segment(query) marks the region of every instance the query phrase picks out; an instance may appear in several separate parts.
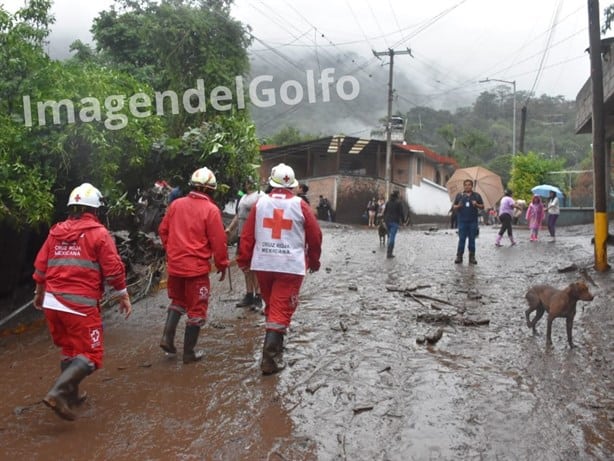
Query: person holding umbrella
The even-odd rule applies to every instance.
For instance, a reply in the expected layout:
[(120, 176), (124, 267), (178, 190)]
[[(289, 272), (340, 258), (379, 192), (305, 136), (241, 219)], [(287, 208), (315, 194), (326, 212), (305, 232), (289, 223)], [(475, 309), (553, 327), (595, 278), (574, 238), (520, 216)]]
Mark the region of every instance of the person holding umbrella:
[(548, 218), (547, 223), (550, 236), (553, 243), (555, 240), (555, 228), (557, 220), (560, 214), (559, 200), (556, 191), (549, 191), (549, 198), (547, 206), (547, 210)]
[(484, 210), (484, 204), (481, 195), (473, 190), (473, 180), (467, 179), (463, 181), (464, 192), (456, 195), (452, 208), (457, 211), (458, 217), (458, 234), (459, 238), (456, 257), (455, 264), (462, 264), (466, 241), (468, 239), (469, 259), (469, 264), (478, 264), (475, 255), (476, 248), (475, 241), (478, 228), (478, 222), (479, 210)]

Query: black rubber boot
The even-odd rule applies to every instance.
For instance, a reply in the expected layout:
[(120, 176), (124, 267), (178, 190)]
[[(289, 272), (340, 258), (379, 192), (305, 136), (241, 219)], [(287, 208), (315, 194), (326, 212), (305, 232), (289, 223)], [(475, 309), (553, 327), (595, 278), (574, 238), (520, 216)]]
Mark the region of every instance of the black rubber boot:
[(187, 364), (199, 361), (204, 357), (204, 351), (194, 351), (198, 338), (200, 330), (200, 326), (194, 325), (187, 325), (185, 331), (184, 342), (183, 363)]
[(253, 302), (251, 306), (251, 310), (259, 312), (262, 310), (263, 306), (263, 301), (261, 295), (262, 294), (256, 293), (253, 298)]
[(177, 327), (179, 321), (181, 317), (181, 313), (177, 311), (169, 309), (167, 315), (166, 323), (165, 324), (162, 338), (160, 343), (160, 347), (166, 352), (172, 354), (176, 354), (176, 348), (174, 342)]
[(393, 252), (394, 248), (394, 245), (388, 245), (387, 250), (387, 258), (394, 258)]
[(462, 264), (463, 260), (463, 254), (461, 253), (457, 253), (456, 258), (454, 262), (456, 264)]
[(82, 380), (92, 372), (90, 365), (85, 361), (79, 358), (76, 358), (71, 361), (58, 378), (52, 388), (45, 397), (43, 401), (46, 405), (55, 411), (57, 415), (64, 419), (72, 421), (76, 417), (70, 407), (70, 399), (80, 382)]
[(471, 253), (470, 251), (469, 256), (469, 263), (474, 265), (477, 264), (477, 260), (475, 258), (475, 253)]
[(254, 300), (254, 298), (253, 293), (249, 292), (251, 293), (246, 293), (246, 294), (242, 300), (235, 305), (235, 307), (249, 307), (253, 304)]
[(267, 329), (265, 337), (261, 365), (261, 370), (264, 376), (276, 373), (282, 370), (285, 366), (282, 359), (283, 347), (283, 341), (284, 335), (279, 332)]
[[(68, 396), (68, 402), (70, 407), (77, 407), (84, 403), (87, 398), (87, 392), (85, 391), (79, 394), (78, 383), (70, 389), (70, 393)], [(67, 369), (74, 359), (70, 359), (68, 360), (64, 360), (60, 362), (60, 367), (62, 373)]]

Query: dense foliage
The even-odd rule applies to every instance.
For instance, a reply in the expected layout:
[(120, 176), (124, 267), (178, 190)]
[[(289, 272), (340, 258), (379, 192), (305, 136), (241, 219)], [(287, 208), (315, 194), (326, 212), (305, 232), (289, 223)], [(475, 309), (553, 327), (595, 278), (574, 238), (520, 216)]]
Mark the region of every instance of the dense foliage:
[[(201, 78), (219, 85), (229, 85), (248, 68), (246, 49), (248, 40), (242, 25), (229, 17), (229, 1), (116, 1), (116, 8), (101, 13), (93, 26), (99, 48), (93, 49), (79, 41), (72, 44), (73, 58), (65, 62), (53, 61), (45, 54), (45, 42), (54, 19), (49, 15), (51, 1), (33, 0), (13, 15), (0, 8), (0, 185), (0, 221), (16, 228), (50, 223), (61, 216), (69, 190), (83, 181), (93, 182), (109, 198), (115, 211), (131, 212), (130, 200), (138, 189), (150, 187), (157, 178), (183, 184), (195, 168), (206, 165), (216, 172), (221, 183), (219, 199), (225, 201), (247, 175), (252, 175), (259, 158), (259, 148), (254, 126), (246, 110), (208, 111), (181, 111), (177, 114), (157, 110), (156, 95), (167, 90), (175, 91), (180, 97)], [(185, 104), (194, 108), (198, 101), (190, 99)]]

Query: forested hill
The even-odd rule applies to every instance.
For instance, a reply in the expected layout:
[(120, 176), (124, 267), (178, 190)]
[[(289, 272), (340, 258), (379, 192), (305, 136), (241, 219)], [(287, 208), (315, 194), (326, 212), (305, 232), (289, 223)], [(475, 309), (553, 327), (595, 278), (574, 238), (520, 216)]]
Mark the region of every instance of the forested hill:
[[(358, 56), (345, 56), (341, 59), (320, 59), (318, 63), (300, 60), (302, 67), (290, 66), (284, 57), (251, 54), (251, 76), (271, 74), (275, 76), (269, 87), (275, 88), (276, 104), (266, 107), (254, 107), (251, 112), (260, 137), (271, 143), (284, 144), (322, 136), (341, 134), (369, 138), (373, 131), (381, 130), (386, 111), (387, 81), (387, 69), (378, 62), (360, 66)], [(405, 138), (407, 142), (422, 144), (441, 154), (454, 156), (462, 166), (480, 164), (509, 174), (509, 159), (512, 153), (513, 111), (514, 96), (510, 85), (492, 85), (473, 100), (453, 98), (452, 94), (432, 101), (420, 96), (425, 83), (395, 71), (394, 88), (393, 115), (402, 115), (406, 121)], [(579, 168), (590, 161), (590, 135), (575, 135), (575, 101), (566, 100), (561, 96), (531, 96), (522, 91), (516, 91), (516, 124), (517, 152), (534, 152), (550, 158), (565, 158), (567, 169)], [(289, 105), (281, 103), (279, 90), (281, 83), (290, 80), (300, 82), (305, 93), (300, 104)], [(335, 93), (335, 85), (345, 75), (353, 75), (360, 84), (360, 94), (352, 100), (344, 100)], [(324, 100), (319, 80), (324, 68), (333, 69), (330, 96), (328, 100)], [(313, 69), (313, 103), (308, 100), (309, 85), (305, 71), (299, 69)], [(523, 142), (521, 146), (523, 109), (526, 114)], [(422, 81), (430, 76), (421, 76)], [(289, 69), (285, 75), (282, 69)]]

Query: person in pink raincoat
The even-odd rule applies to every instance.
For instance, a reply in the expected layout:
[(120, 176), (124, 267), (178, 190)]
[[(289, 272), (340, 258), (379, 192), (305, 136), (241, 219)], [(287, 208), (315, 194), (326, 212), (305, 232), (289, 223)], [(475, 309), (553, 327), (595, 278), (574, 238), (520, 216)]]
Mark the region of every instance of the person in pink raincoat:
[(530, 241), (534, 242), (538, 240), (538, 233), (545, 214), (544, 207), (540, 196), (534, 195), (530, 204), (527, 209), (525, 217), (528, 223), (530, 231)]

